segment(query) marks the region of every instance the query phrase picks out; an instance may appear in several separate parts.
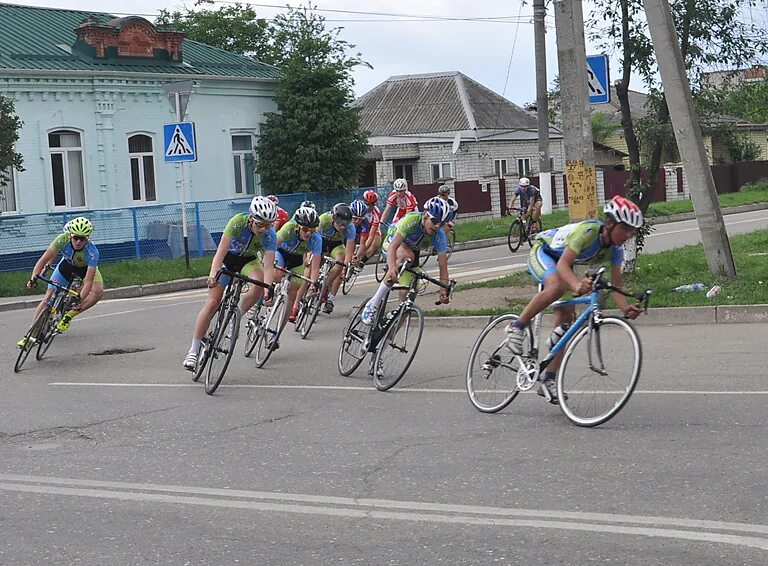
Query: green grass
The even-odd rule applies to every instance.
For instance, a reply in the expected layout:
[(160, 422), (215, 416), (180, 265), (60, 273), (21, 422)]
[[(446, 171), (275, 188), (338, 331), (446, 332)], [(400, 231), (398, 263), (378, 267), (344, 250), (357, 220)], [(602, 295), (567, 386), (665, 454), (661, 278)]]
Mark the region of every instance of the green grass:
[(529, 286), (533, 285), (533, 281), (527, 271), (523, 270), (500, 277), (489, 279), (484, 281), (461, 284), (457, 285), (455, 291), (477, 288), (503, 288), (515, 286)]

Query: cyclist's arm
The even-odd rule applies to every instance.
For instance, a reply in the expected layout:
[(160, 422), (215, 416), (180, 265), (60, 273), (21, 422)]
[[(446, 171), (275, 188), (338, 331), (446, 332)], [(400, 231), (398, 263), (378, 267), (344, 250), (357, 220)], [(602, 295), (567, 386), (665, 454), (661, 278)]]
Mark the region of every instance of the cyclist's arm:
[(231, 244), (232, 237), (222, 234), (221, 239), (217, 247), (216, 252), (212, 261), (209, 276), (209, 286), (210, 284), (210, 280), (214, 278), (218, 270), (222, 267), (224, 259)]
[(35, 265), (32, 272), (30, 279), (31, 280), (36, 276), (42, 274), (46, 266), (53, 261), (59, 252), (56, 248), (49, 246), (46, 250), (41, 256)]
[[(633, 319), (642, 313), (642, 309), (636, 305), (628, 302), (626, 297), (620, 293), (612, 292), (611, 295), (619, 308), (627, 317)], [(621, 265), (612, 265), (611, 268), (612, 275), (611, 276), (613, 284), (620, 288), (623, 287), (622, 282)]]
[(274, 267), (276, 251), (268, 251), (264, 253), (263, 260), (264, 269), (263, 272), (263, 283), (270, 285), (274, 282), (275, 271)]
[(573, 267), (578, 255), (576, 251), (569, 247), (567, 247), (559, 259), (556, 268), (558, 274), (567, 285), (570, 290), (576, 294), (584, 294), (590, 289), (589, 278), (580, 279), (574, 271)]
[[(439, 278), (442, 283), (447, 285), (449, 282), (448, 263), (447, 252), (442, 252), (437, 255), (437, 258), (439, 270)], [(446, 289), (440, 288), (439, 294), (442, 301), (447, 302), (448, 298), (448, 292)]]
[(383, 211), (381, 216), (380, 221), (385, 221), (388, 217), (389, 213), (392, 209), (393, 207), (394, 206), (388, 203)]
[(513, 195), (507, 206), (508, 211), (511, 211), (514, 207), (515, 203), (517, 199), (517, 196), (514, 192)]
[(354, 238), (352, 238), (347, 240), (346, 245), (344, 262), (348, 264), (352, 262), (352, 258), (354, 254), (355, 242)]
[(322, 254), (311, 254), (312, 256), (310, 263), (310, 273), (309, 278), (315, 281), (318, 279), (320, 269)]

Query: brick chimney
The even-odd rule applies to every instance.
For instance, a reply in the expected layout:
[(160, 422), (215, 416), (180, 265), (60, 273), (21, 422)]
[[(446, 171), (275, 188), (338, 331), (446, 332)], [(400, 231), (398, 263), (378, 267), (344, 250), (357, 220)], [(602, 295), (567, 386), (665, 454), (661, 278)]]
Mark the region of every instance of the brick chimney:
[(99, 23), (92, 17), (87, 18), (74, 30), (77, 37), (74, 48), (97, 59), (133, 58), (150, 59), (165, 62), (182, 63), (182, 44), (185, 34), (174, 30), (158, 29), (146, 19), (136, 16), (113, 19), (105, 23)]

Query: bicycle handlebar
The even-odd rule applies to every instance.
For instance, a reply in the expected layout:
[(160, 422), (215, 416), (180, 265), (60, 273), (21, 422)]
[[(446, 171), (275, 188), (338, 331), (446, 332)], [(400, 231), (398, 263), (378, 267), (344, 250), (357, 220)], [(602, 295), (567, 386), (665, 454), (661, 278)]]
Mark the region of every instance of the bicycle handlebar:
[(79, 292), (71, 289), (68, 287), (60, 284), (49, 279), (45, 277), (41, 274), (34, 276), (32, 280), (35, 281), (39, 280), (51, 285), (60, 290), (68, 293), (69, 295), (79, 297)]
[(274, 268), (279, 271), (302, 280), (310, 284), (316, 284), (316, 282), (309, 278), (302, 276), (304, 275), (297, 274), (285, 268), (275, 264)]
[(627, 292), (612, 283), (613, 282), (602, 280), (606, 270), (605, 266), (594, 272), (588, 272), (587, 276), (593, 279), (592, 287), (594, 291), (605, 290), (618, 293), (628, 298), (633, 298), (637, 302), (637, 306), (642, 306), (645, 313), (648, 311), (650, 297), (653, 291), (649, 289), (635, 293)]
[(217, 272), (215, 278), (217, 282), (222, 275), (232, 277), (243, 281), (249, 283), (268, 289), (273, 288), (275, 285), (270, 285), (265, 283), (261, 281), (252, 279), (239, 273), (234, 272), (222, 266)]

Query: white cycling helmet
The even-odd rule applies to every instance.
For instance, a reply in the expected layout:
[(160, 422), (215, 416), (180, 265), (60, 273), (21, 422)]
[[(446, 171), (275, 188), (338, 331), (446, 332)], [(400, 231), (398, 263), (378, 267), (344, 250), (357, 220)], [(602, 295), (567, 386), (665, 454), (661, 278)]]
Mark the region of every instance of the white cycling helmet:
[(404, 191), (408, 189), (408, 185), (407, 180), (402, 178), (399, 178), (394, 181), (393, 185), (393, 189), (396, 191)]
[(276, 206), (274, 202), (267, 198), (262, 196), (257, 196), (252, 199), (249, 208), (250, 215), (263, 222), (268, 222), (270, 223), (275, 221), (277, 214)]
[(530, 179), (526, 177), (521, 177), (519, 180), (519, 186), (525, 187), (530, 185)]
[(446, 200), (448, 203), (450, 207), (451, 212), (457, 212), (459, 208), (459, 205), (455, 198), (449, 196)]

